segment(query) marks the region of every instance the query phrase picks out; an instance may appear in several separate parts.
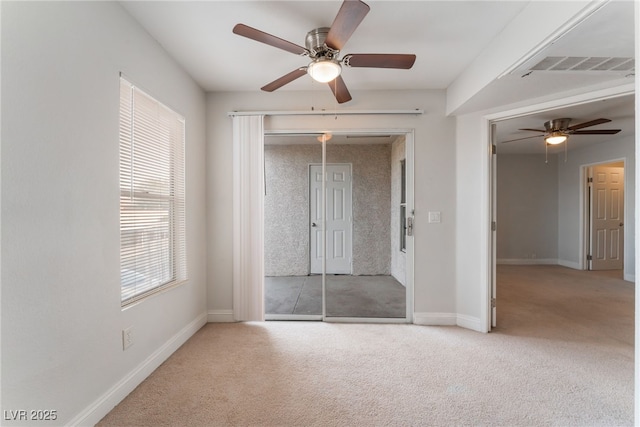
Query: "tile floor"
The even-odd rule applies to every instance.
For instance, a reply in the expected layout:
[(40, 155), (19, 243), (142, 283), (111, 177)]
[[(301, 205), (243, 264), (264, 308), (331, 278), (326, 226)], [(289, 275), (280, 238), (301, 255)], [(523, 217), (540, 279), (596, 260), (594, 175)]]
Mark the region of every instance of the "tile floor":
[[(326, 282), (326, 309), (328, 317), (404, 318), (406, 314), (406, 296), (405, 287), (391, 276), (369, 276), (327, 275)], [(305, 276), (265, 277), (265, 313), (273, 315), (322, 315), (322, 275)]]

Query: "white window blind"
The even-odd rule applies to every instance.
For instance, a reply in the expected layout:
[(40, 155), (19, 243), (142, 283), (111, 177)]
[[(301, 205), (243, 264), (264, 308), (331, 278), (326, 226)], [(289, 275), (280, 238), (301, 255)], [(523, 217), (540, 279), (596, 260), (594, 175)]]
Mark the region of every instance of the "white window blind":
[(150, 295), (176, 285), (186, 280), (185, 208), (185, 175), (184, 166), (185, 122), (184, 118), (139, 89), (122, 77), (120, 83), (120, 178), (121, 298), (123, 307)]

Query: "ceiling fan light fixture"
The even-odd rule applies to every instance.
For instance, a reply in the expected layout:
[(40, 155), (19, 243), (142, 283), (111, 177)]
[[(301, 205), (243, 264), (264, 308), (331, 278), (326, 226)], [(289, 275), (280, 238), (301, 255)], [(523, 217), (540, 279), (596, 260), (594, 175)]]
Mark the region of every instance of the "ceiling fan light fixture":
[(547, 144), (554, 145), (560, 144), (564, 142), (568, 139), (568, 137), (565, 133), (559, 132), (552, 132), (552, 133), (544, 139)]
[(317, 59), (312, 62), (308, 67), (307, 72), (312, 78), (318, 82), (322, 83), (326, 83), (332, 81), (340, 75), (342, 67), (336, 60), (324, 59)]

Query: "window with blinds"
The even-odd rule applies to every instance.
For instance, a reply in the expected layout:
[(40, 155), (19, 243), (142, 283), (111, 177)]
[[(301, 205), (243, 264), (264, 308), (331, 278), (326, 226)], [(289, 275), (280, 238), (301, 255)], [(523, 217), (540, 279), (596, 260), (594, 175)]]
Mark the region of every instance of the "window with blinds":
[(121, 300), (124, 307), (150, 295), (180, 284), (186, 280), (185, 210), (185, 172), (184, 168), (185, 120), (181, 116), (136, 87), (125, 79), (120, 78), (120, 232)]

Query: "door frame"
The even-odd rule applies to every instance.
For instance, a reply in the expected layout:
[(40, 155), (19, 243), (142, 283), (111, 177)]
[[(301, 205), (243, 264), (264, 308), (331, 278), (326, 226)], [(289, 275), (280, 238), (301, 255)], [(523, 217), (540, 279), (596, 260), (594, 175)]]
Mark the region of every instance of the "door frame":
[[(373, 135), (392, 135), (405, 137), (406, 197), (406, 209), (407, 217), (413, 221), (415, 208), (414, 199), (415, 186), (414, 167), (415, 130), (411, 128), (351, 129), (286, 129), (270, 130), (265, 127), (263, 135), (315, 135), (320, 136), (324, 134), (343, 135), (356, 135), (360, 136)], [(324, 307), (324, 296), (323, 300), (323, 316), (303, 316), (291, 315), (283, 316), (279, 315), (275, 317), (269, 315), (268, 320), (321, 320), (326, 322), (345, 323), (414, 323), (414, 240), (413, 235), (408, 235), (406, 243), (406, 282), (405, 286), (406, 292), (406, 317), (402, 318), (326, 317)], [(255, 248), (256, 259), (264, 265), (264, 247)], [(254, 232), (263, 235), (265, 226), (264, 221), (256, 225)], [(260, 203), (264, 204), (264, 192), (261, 196)], [(261, 284), (264, 294), (264, 277)], [(261, 148), (264, 156), (264, 143)]]
[[(580, 219), (582, 232), (580, 236), (582, 252), (580, 259), (579, 268), (582, 270), (589, 270), (590, 265), (587, 257), (591, 249), (590, 235), (591, 231), (590, 217), (591, 201), (589, 195), (590, 188), (587, 181), (589, 169), (595, 166), (602, 166), (614, 163), (623, 163), (624, 176), (623, 181), (623, 189), (624, 222), (628, 222), (626, 213), (627, 205), (627, 187), (626, 182), (627, 176), (627, 162), (625, 157), (599, 161), (594, 163), (584, 164), (580, 166), (581, 198), (582, 214)], [(623, 229), (623, 238), (625, 242), (628, 237), (626, 234), (626, 228)], [(623, 245), (623, 273), (625, 264), (624, 259), (625, 255), (624, 244)]]

